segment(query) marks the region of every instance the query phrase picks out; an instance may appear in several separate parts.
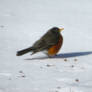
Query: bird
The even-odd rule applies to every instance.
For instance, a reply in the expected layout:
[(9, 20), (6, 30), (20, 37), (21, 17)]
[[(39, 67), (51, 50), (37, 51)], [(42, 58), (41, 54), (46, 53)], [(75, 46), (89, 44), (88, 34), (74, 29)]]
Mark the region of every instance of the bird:
[(32, 54), (30, 55), (32, 55), (38, 52), (44, 51), (45, 53), (45, 55), (46, 53), (48, 57), (54, 56), (57, 55), (57, 54), (62, 46), (63, 44), (63, 37), (61, 33), (60, 32), (65, 29), (63, 28), (53, 27), (46, 32), (48, 33), (46, 33), (39, 39), (31, 46), (25, 49), (17, 51), (17, 55), (16, 53), (17, 56), (21, 56), (27, 53), (32, 52)]

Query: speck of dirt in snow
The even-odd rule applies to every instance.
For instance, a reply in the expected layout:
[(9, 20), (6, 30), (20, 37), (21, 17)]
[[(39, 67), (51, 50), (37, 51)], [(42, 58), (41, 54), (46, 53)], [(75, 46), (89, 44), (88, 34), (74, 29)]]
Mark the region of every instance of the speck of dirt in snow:
[(67, 59), (65, 57), (64, 61), (67, 62)]
[(60, 85), (59, 87), (58, 85), (57, 89), (61, 89)]
[(79, 82), (79, 79), (75, 79), (76, 82)]
[(52, 66), (48, 64), (45, 66), (49, 67)]
[(26, 77), (22, 70), (21, 70), (18, 72), (22, 75), (18, 76), (21, 77), (25, 78)]
[(25, 78), (27, 76), (23, 75), (21, 77)]
[(79, 60), (75, 58), (74, 60), (75, 62)]
[(4, 25), (0, 25), (0, 28), (4, 28)]
[(16, 77), (20, 78), (25, 78), (27, 76), (23, 75), (21, 75)]
[(49, 64), (45, 65), (48, 67), (54, 66), (56, 65)]
[(21, 71), (20, 69), (19, 73), (23, 73), (22, 69)]
[(71, 65), (72, 69), (74, 66), (75, 65)]

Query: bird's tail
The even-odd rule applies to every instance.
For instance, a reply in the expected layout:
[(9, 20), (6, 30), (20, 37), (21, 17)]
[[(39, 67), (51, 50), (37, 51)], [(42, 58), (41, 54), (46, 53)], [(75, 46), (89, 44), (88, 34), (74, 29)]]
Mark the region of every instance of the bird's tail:
[(33, 50), (33, 49), (34, 48), (31, 47), (18, 51), (16, 55), (19, 56), (23, 55)]

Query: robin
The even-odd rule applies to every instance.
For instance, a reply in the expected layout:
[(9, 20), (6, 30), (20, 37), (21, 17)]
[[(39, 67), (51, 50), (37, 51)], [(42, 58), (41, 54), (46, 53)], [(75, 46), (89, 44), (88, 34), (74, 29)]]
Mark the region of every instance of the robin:
[(45, 51), (48, 56), (53, 56), (57, 54), (61, 47), (63, 43), (63, 38), (61, 34), (59, 33), (63, 30), (65, 29), (63, 28), (54, 27), (49, 30), (48, 31), (47, 33), (46, 33), (38, 40), (30, 47), (19, 51), (17, 52), (17, 56), (20, 56), (25, 54), (29, 52), (32, 52), (32, 55), (36, 53), (41, 51)]

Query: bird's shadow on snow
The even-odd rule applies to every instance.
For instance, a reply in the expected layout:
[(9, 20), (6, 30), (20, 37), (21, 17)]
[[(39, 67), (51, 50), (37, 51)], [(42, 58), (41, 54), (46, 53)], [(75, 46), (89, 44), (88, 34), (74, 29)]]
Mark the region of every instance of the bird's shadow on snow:
[(56, 59), (63, 58), (70, 58), (75, 57), (84, 56), (92, 54), (92, 51), (89, 51), (85, 52), (76, 52), (64, 53), (59, 54), (53, 57), (48, 58), (50, 57), (42, 57), (30, 58), (24, 59), (27, 60), (40, 60), (47, 59), (51, 59), (58, 58)]
[(89, 52), (75, 52), (65, 53), (59, 54), (54, 58), (68, 58), (75, 57), (84, 56), (92, 54), (92, 51), (87, 51)]

